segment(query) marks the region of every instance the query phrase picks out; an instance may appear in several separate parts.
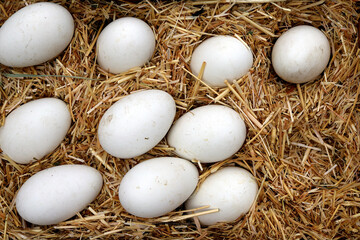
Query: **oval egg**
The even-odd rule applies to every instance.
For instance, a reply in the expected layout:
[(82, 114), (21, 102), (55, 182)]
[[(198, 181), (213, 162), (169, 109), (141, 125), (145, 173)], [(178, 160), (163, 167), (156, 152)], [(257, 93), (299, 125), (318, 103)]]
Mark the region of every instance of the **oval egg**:
[(187, 210), (193, 209), (205, 206), (210, 206), (210, 208), (201, 211), (204, 211), (217, 208), (219, 211), (214, 213), (198, 216), (199, 220), (202, 225), (212, 225), (221, 222), (227, 222), (235, 220), (239, 217), (247, 213), (250, 209), (257, 196), (258, 188), (257, 183), (252, 174), (246, 170), (238, 167), (225, 167), (208, 176), (195, 193), (189, 198), (185, 204)]
[(204, 163), (208, 163), (220, 161), (230, 157), (238, 151), (244, 143), (246, 136), (246, 127), (244, 122), (236, 111), (232, 110), (231, 108), (219, 105), (208, 105), (193, 109), (179, 118), (171, 128), (168, 134), (167, 139), (169, 145), (175, 148), (175, 153), (181, 157), (190, 160), (197, 160)]
[(121, 99), (111, 106), (105, 113), (101, 119), (98, 129), (98, 135), (100, 143), (104, 150), (115, 157), (124, 158), (130, 158), (135, 157), (147, 152), (159, 143), (167, 133), (175, 117), (176, 107), (174, 99), (166, 92), (159, 90), (146, 90), (133, 93)]
[(112, 73), (116, 74), (127, 71), (132, 68), (142, 66), (151, 59), (155, 49), (155, 37), (151, 28), (143, 21), (139, 19), (131, 17), (124, 17), (114, 21), (104, 28), (97, 41), (97, 61), (101, 68)]
[(281, 35), (277, 40), (272, 51), (272, 64), (276, 73), (285, 81), (293, 83), (304, 83), (315, 79), (325, 70), (330, 58), (330, 45), (326, 36), (318, 29), (314, 27), (305, 25), (301, 25), (290, 29)]
[(101, 190), (103, 182), (101, 174), (95, 169), (88, 166), (80, 165), (62, 165), (44, 170), (37, 173), (28, 179), (21, 187), (16, 197), (16, 208), (21, 217), (27, 221), (39, 225), (47, 225), (56, 224), (70, 218), (83, 209), (94, 200)]
[(72, 38), (74, 30), (74, 22), (70, 13), (63, 7), (57, 4), (48, 2), (41, 2), (26, 6), (15, 13), (4, 23), (0, 29), (0, 63), (12, 67), (24, 67), (36, 65), (43, 63), (59, 55), (67, 46), (70, 42)]
[(172, 211), (186, 201), (196, 187), (198, 180), (198, 172), (195, 166), (188, 161), (183, 159), (170, 157), (164, 157), (147, 160), (138, 164), (126, 173), (120, 184), (119, 191), (119, 197), (121, 204), (127, 212), (139, 217), (150, 218), (160, 216)]
[(25, 164), (42, 158), (56, 149), (59, 144), (63, 141), (71, 123), (71, 116), (66, 104), (61, 100), (54, 98), (45, 98), (31, 101), (15, 109), (6, 117), (4, 126), (0, 127), (0, 147), (3, 151), (3, 153), (9, 156), (14, 161), (21, 164)]
[(231, 36), (216, 36), (208, 39), (201, 43), (193, 52), (190, 64), (191, 70), (194, 75), (198, 76), (200, 72), (203, 62), (206, 62), (206, 64), (202, 80), (210, 86), (213, 87), (224, 87), (227, 85), (223, 82), (227, 80), (231, 83), (232, 81), (240, 78), (248, 72), (253, 63), (253, 58), (251, 50), (245, 43)]

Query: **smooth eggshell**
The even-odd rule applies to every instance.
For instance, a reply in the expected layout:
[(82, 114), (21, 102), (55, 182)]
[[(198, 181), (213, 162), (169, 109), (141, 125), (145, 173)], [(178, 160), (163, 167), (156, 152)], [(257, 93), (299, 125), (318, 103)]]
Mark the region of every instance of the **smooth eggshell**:
[(104, 28), (97, 41), (97, 61), (101, 68), (112, 73), (116, 74), (127, 71), (132, 68), (142, 66), (151, 59), (155, 49), (155, 38), (152, 29), (143, 21), (139, 19), (131, 17), (124, 17), (114, 21)]
[(101, 174), (95, 169), (88, 166), (80, 165), (63, 165), (44, 170), (37, 173), (28, 179), (21, 187), (16, 197), (16, 207), (18, 212), (22, 218), (29, 222), (40, 225), (47, 225), (56, 224), (70, 218), (83, 209), (95, 199), (102, 187), (103, 182)]
[(36, 65), (43, 63), (59, 55), (67, 46), (70, 42), (72, 38), (74, 30), (74, 22), (70, 13), (63, 7), (57, 4), (48, 2), (41, 2), (26, 6), (15, 13), (6, 21), (0, 29), (0, 63), (12, 67), (24, 67)]
[(240, 78), (248, 72), (253, 63), (253, 57), (250, 48), (243, 42), (231, 36), (216, 36), (208, 39), (201, 43), (193, 52), (190, 65), (192, 71), (194, 75), (198, 76), (200, 72), (203, 62), (206, 62), (206, 64), (203, 76), (203, 81), (212, 87), (224, 87), (227, 85), (223, 82), (227, 80), (231, 83), (232, 81)]
[(301, 25), (290, 29), (281, 35), (276, 42), (272, 51), (272, 63), (275, 71), (279, 77), (286, 81), (293, 83), (302, 83), (314, 80), (323, 72), (329, 62), (330, 54), (330, 45), (328, 39), (321, 31), (314, 27), (305, 25)]
[(185, 204), (187, 210), (205, 206), (210, 206), (210, 208), (206, 210), (219, 208), (219, 212), (198, 216), (200, 223), (204, 225), (210, 225), (222, 222), (227, 222), (235, 220), (248, 212), (256, 198), (258, 188), (257, 183), (252, 174), (244, 169), (237, 167), (225, 167), (210, 175), (205, 180), (200, 186), (197, 192), (194, 193)]
[(7, 155), (13, 160), (18, 163), (25, 164), (42, 158), (56, 149), (59, 144), (63, 141), (71, 123), (71, 116), (66, 104), (61, 100), (54, 98), (42, 98), (44, 99), (33, 100), (15, 109), (6, 117), (4, 126), (0, 128), (0, 147), (3, 151), (3, 153)]
[(219, 105), (208, 105), (193, 109), (179, 118), (171, 128), (168, 134), (167, 139), (169, 145), (175, 148), (175, 153), (179, 156), (191, 160), (197, 160), (204, 163), (208, 163), (220, 161), (230, 157), (238, 151), (244, 143), (246, 136), (246, 127), (244, 122), (236, 111), (232, 110), (231, 108)]
[(161, 216), (175, 209), (188, 199), (196, 187), (198, 180), (198, 172), (195, 166), (188, 161), (183, 159), (170, 157), (164, 157), (147, 160), (138, 164), (126, 173), (120, 184), (119, 191), (119, 197), (121, 204), (127, 212), (139, 217), (149, 218)]
[(98, 135), (100, 143), (104, 150), (115, 157), (124, 158), (130, 158), (135, 157), (147, 152), (159, 143), (167, 133), (175, 117), (176, 107), (174, 99), (166, 92), (159, 90), (146, 90), (133, 93), (121, 99), (111, 106), (105, 113), (101, 119), (98, 130)]

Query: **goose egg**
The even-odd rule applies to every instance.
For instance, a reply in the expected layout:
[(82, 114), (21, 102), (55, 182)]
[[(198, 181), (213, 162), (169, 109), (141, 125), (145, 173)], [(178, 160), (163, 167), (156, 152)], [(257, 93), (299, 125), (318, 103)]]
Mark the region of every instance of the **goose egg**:
[(59, 55), (69, 44), (72, 38), (74, 30), (74, 22), (72, 17), (68, 10), (58, 4), (47, 2), (40, 2), (26, 6), (15, 13), (8, 19), (5, 22), (0, 29), (0, 63), (12, 67), (26, 67), (40, 64), (52, 59)]
[(155, 38), (152, 29), (142, 20), (132, 17), (124, 17), (114, 21), (104, 28), (97, 41), (97, 61), (101, 68), (112, 73), (116, 74), (127, 71), (132, 68), (142, 66), (151, 59), (155, 49)]
[(224, 87), (227, 85), (223, 82), (227, 80), (231, 83), (232, 81), (240, 78), (248, 72), (253, 63), (253, 57), (250, 48), (243, 42), (234, 37), (228, 36), (216, 36), (208, 39), (201, 43), (194, 51), (191, 58), (190, 67), (194, 75), (198, 76), (200, 72), (203, 62), (207, 62), (205, 68), (203, 75), (203, 81), (212, 87)]
[(16, 197), (16, 208), (21, 217), (27, 221), (39, 225), (47, 225), (56, 224), (72, 217), (78, 212), (82, 210), (94, 200), (101, 190), (103, 182), (101, 174), (95, 169), (88, 166), (80, 165), (62, 165), (43, 170), (30, 177), (21, 187)]
[(246, 170), (238, 167), (225, 167), (208, 176), (198, 189), (187, 201), (185, 205), (188, 210), (210, 205), (210, 209), (219, 209), (219, 211), (214, 213), (198, 216), (201, 224), (206, 225), (210, 225), (222, 222), (227, 222), (235, 220), (249, 211), (256, 198), (258, 190), (258, 185), (253, 175)]
[(167, 139), (169, 145), (175, 148), (175, 153), (181, 157), (190, 160), (197, 160), (204, 163), (208, 163), (220, 161), (230, 157), (238, 151), (244, 143), (246, 136), (246, 127), (244, 122), (238, 113), (229, 107), (218, 105), (208, 105), (193, 109), (179, 118), (171, 128), (168, 134)]
[(304, 83), (315, 79), (325, 70), (330, 58), (330, 45), (326, 36), (318, 29), (314, 27), (305, 25), (301, 25), (290, 29), (281, 35), (276, 42), (272, 51), (272, 63), (275, 71), (279, 77), (288, 82), (295, 83)]
[(120, 184), (119, 191), (119, 197), (121, 204), (127, 212), (139, 217), (150, 218), (160, 216), (172, 211), (185, 202), (195, 189), (198, 181), (198, 172), (195, 166), (190, 162), (184, 159), (169, 157), (164, 157), (147, 160), (138, 164), (126, 173)]
[(29, 163), (33, 161), (39, 160), (57, 148), (63, 140), (71, 124), (71, 117), (67, 105), (61, 100), (54, 98), (41, 98), (43, 99), (34, 100), (22, 105), (14, 110), (6, 117), (4, 126), (0, 127), (0, 147), (4, 154), (8, 155), (12, 160), (18, 163), (25, 164)]
[(98, 130), (98, 135), (100, 143), (104, 150), (115, 157), (124, 158), (130, 158), (135, 157), (147, 152), (159, 143), (164, 137), (168, 131), (172, 123), (175, 116), (176, 107), (174, 99), (166, 92), (159, 90), (145, 90), (133, 93), (121, 99), (111, 106), (105, 113), (101, 119)]

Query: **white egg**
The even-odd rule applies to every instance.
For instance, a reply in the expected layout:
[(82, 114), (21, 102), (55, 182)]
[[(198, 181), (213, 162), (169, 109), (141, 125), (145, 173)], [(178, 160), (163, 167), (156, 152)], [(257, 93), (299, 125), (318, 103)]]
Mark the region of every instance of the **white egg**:
[(67, 46), (70, 42), (72, 38), (74, 30), (74, 22), (70, 13), (63, 7), (57, 4), (48, 2), (41, 2), (26, 6), (15, 13), (6, 21), (0, 29), (0, 63), (12, 67), (24, 67), (36, 65), (43, 63), (59, 55)]
[(101, 190), (103, 182), (101, 174), (96, 169), (83, 165), (64, 165), (46, 169), (37, 173), (28, 179), (21, 187), (16, 197), (16, 208), (21, 217), (27, 221), (39, 225), (47, 225), (56, 224), (72, 217), (78, 212), (82, 210), (94, 200)]
[(71, 116), (66, 104), (61, 100), (54, 98), (45, 98), (31, 101), (21, 106), (14, 110), (6, 117), (4, 126), (0, 127), (0, 147), (3, 151), (3, 153), (9, 156), (14, 161), (21, 164), (25, 164), (42, 158), (57, 148), (63, 140), (71, 124)]
[(206, 64), (202, 80), (210, 86), (213, 87), (224, 87), (227, 85), (223, 82), (227, 80), (231, 83), (232, 81), (240, 78), (248, 72), (253, 63), (253, 58), (251, 50), (245, 43), (231, 36), (216, 36), (208, 39), (201, 43), (193, 52), (190, 65), (192, 71), (194, 75), (198, 76), (200, 72), (203, 62), (206, 62)]
[(330, 45), (328, 39), (321, 31), (314, 27), (305, 25), (294, 27), (282, 34), (275, 44), (272, 51), (272, 63), (275, 71), (279, 77), (286, 81), (293, 83), (304, 83), (316, 79), (324, 70), (329, 62), (330, 54)]
[(168, 134), (167, 139), (169, 145), (175, 148), (175, 153), (181, 157), (190, 160), (197, 160), (204, 163), (208, 163), (220, 161), (230, 157), (238, 151), (244, 143), (246, 136), (246, 127), (244, 122), (236, 111), (232, 110), (231, 108), (219, 105), (208, 105), (193, 109), (179, 118), (171, 128)]
[(97, 41), (97, 61), (101, 68), (112, 73), (116, 74), (127, 71), (132, 68), (142, 66), (151, 59), (155, 49), (155, 38), (152, 29), (143, 21), (139, 19), (131, 17), (125, 17), (114, 21), (104, 28)]
[(170, 128), (175, 116), (176, 107), (174, 99), (166, 92), (159, 90), (146, 90), (133, 93), (119, 100), (106, 111), (100, 122), (98, 130), (98, 135), (100, 143), (104, 150), (115, 157), (124, 158), (130, 158), (135, 157), (147, 152), (159, 143), (164, 137)]
[(174, 210), (187, 200), (196, 187), (198, 180), (198, 172), (195, 166), (188, 161), (183, 159), (170, 157), (164, 157), (147, 160), (138, 164), (126, 173), (120, 184), (119, 191), (119, 197), (121, 204), (127, 212), (139, 217), (149, 218), (161, 216)]
[(225, 167), (207, 177), (196, 192), (185, 202), (186, 209), (193, 209), (205, 206), (210, 206), (210, 208), (198, 211), (204, 211), (212, 209), (219, 209), (219, 212), (203, 215), (198, 217), (202, 225), (210, 225), (222, 222), (230, 222), (247, 213), (250, 209), (257, 196), (258, 188), (257, 183), (252, 174), (244, 169), (237, 167)]

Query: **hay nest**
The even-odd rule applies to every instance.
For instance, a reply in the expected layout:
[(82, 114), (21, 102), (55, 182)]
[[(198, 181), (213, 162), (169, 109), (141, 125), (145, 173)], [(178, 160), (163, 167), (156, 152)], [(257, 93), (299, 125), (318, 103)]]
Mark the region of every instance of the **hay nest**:
[[(304, 1), (300, 0), (286, 1), (257, 0), (229, 1), (130, 1), (62, 0), (57, 2), (69, 9), (75, 19), (76, 29), (71, 45), (57, 58), (37, 66), (18, 69), (0, 66), (0, 125), (13, 109), (31, 100), (46, 97), (57, 97), (68, 103), (72, 114), (72, 126), (60, 147), (40, 161), (27, 165), (19, 165), (1, 154), (0, 232), (4, 239), (88, 238), (93, 239), (314, 239), (360, 239), (360, 106), (358, 18), (356, 1), (338, 0)], [(201, 179), (224, 165), (239, 165), (253, 173), (260, 187), (257, 202), (248, 214), (231, 223), (223, 223), (208, 227), (201, 227), (179, 209), (165, 216), (154, 219), (144, 219), (131, 216), (120, 205), (117, 193), (119, 183), (126, 172), (140, 161), (159, 156), (176, 156), (164, 140), (156, 147), (142, 156), (132, 159), (118, 159), (107, 154), (99, 144), (96, 132), (100, 118), (115, 101), (138, 89), (161, 89), (171, 94), (177, 102), (177, 118), (190, 109), (212, 103), (230, 106), (242, 115), (248, 127), (247, 141), (239, 152), (230, 159), (219, 163), (202, 165)], [(14, 197), (22, 184), (36, 172), (57, 165), (76, 163), (85, 164), (100, 170), (104, 179), (104, 187), (95, 201), (73, 218), (54, 226), (36, 226), (23, 221), (17, 213), (14, 203)], [(298, 85), (286, 83), (277, 77), (271, 66), (271, 49), (278, 36), (290, 27), (302, 24), (309, 24), (321, 29), (330, 40), (332, 53), (331, 60), (321, 78), (309, 83)], [(151, 61), (145, 66), (117, 75), (108, 74), (97, 66), (94, 48), (98, 34), (110, 21), (124, 16), (133, 16), (145, 20), (155, 32), (157, 42), (156, 51)], [(254, 63), (248, 75), (223, 89), (211, 89), (194, 78), (189, 71), (189, 60), (194, 49), (202, 40), (215, 35), (229, 35), (241, 37), (253, 49)], [(35, 1), (0, 1), (0, 25), (17, 10)]]

